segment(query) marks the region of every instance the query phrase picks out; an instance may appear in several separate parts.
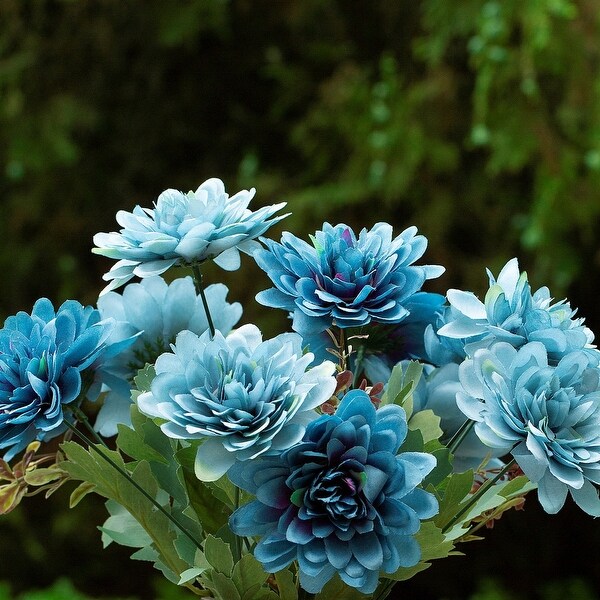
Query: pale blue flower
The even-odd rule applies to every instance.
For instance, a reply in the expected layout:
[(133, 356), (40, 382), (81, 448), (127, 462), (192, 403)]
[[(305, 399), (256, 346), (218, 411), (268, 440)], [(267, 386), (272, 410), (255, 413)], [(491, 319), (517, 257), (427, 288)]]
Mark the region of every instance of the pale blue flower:
[[(121, 294), (111, 291), (98, 299), (98, 308), (103, 318), (113, 318), (117, 324), (110, 340), (122, 340), (136, 335), (135, 343), (105, 362), (103, 366), (101, 381), (108, 389), (94, 426), (102, 436), (116, 435), (118, 423), (130, 425), (131, 383), (137, 372), (147, 364), (154, 364), (159, 355), (169, 350), (179, 331), (188, 330), (200, 335), (209, 329), (205, 310), (200, 296), (196, 294), (194, 283), (191, 277), (178, 278), (168, 285), (160, 276), (154, 276), (126, 286)], [(242, 315), (242, 306), (238, 303), (229, 304), (226, 300), (228, 289), (223, 283), (207, 286), (205, 293), (215, 328), (225, 335), (236, 325)]]
[(544, 344), (552, 361), (557, 361), (571, 351), (584, 349), (593, 353), (597, 352), (592, 345), (594, 337), (590, 329), (584, 326), (584, 319), (575, 317), (575, 312), (566, 301), (553, 303), (548, 288), (543, 287), (532, 294), (526, 272), (520, 273), (517, 260), (513, 259), (504, 266), (496, 280), (488, 270), (490, 286), (483, 303), (473, 293), (451, 289), (446, 296), (452, 307), (451, 318), (446, 317), (447, 322), (437, 331), (438, 335), (462, 341), (468, 354), (476, 349), (502, 340), (517, 348), (531, 341), (538, 341)]
[(285, 216), (272, 217), (285, 203), (264, 207), (254, 212), (247, 208), (255, 193), (254, 189), (241, 191), (231, 197), (226, 194), (223, 182), (219, 179), (214, 178), (206, 181), (194, 192), (184, 193), (171, 188), (161, 193), (152, 209), (136, 206), (132, 213), (120, 210), (115, 218), (122, 227), (119, 233), (99, 233), (94, 236), (96, 247), (91, 251), (119, 261), (102, 277), (110, 282), (103, 293), (120, 286), (136, 276), (142, 278), (161, 274), (174, 265), (189, 265), (212, 259), (221, 267), (227, 270), (237, 270), (240, 265), (239, 250), (249, 254), (260, 247), (256, 238)]
[(317, 593), (337, 573), (346, 584), (366, 594), (374, 593), (381, 573), (394, 573), (401, 567), (412, 567), (420, 561), (420, 547), (414, 536), (420, 528), (421, 520), (433, 517), (439, 510), (434, 496), (417, 487), (437, 463), (431, 454), (413, 452), (397, 453), (407, 433), (405, 413), (398, 405), (388, 405), (376, 410), (366, 392), (355, 390), (346, 394), (334, 415), (324, 415), (308, 425), (303, 441), (281, 454), (234, 466), (228, 475), (235, 485), (255, 495), (256, 499), (234, 512), (230, 519), (230, 528), (239, 536), (262, 536), (253, 553), (267, 572), (278, 572), (297, 559), (301, 586), (310, 593)]
[(140, 395), (137, 400), (140, 410), (147, 415), (162, 419), (161, 429), (167, 436), (182, 439), (204, 439), (197, 452), (195, 468), (198, 478), (205, 481), (215, 480), (224, 475), (236, 461), (247, 461), (261, 455), (277, 454), (301, 440), (307, 424), (317, 417), (316, 408), (330, 398), (336, 387), (335, 366), (329, 361), (309, 369), (313, 356), (309, 353), (303, 355), (300, 336), (294, 333), (282, 334), (265, 342), (255, 325), (245, 325), (225, 337), (218, 331), (212, 340), (208, 332), (200, 336), (187, 331), (178, 335), (172, 353), (163, 353), (156, 362), (156, 374), (150, 392)]
[(262, 238), (268, 249), (257, 250), (254, 255), (258, 265), (269, 275), (275, 287), (258, 293), (257, 300), (263, 305), (286, 310), (293, 314), (293, 329), (303, 335), (315, 335), (333, 325), (342, 328), (355, 328), (372, 323), (397, 324), (409, 315), (406, 305), (427, 280), (442, 275), (444, 268), (437, 266), (417, 266), (412, 264), (424, 254), (428, 241), (412, 226), (394, 238), (391, 225), (379, 222), (370, 230), (363, 229), (358, 236), (346, 225), (340, 224), (335, 226), (325, 223), (322, 231), (315, 232), (310, 245), (289, 233), (283, 233), (281, 244)]
[(486, 349), (480, 349), (460, 366), (459, 376), (465, 391), (458, 395), (459, 408), (470, 418), (474, 420), (476, 433), (486, 445), (512, 454), (527, 477), (538, 485), (538, 497), (544, 509), (550, 513), (557, 513), (563, 505), (568, 492), (585, 512), (600, 517), (600, 502), (595, 484), (600, 484), (600, 373), (597, 356), (581, 351), (575, 351), (566, 355), (554, 366), (549, 364), (547, 348), (540, 342), (531, 342), (517, 349), (505, 342), (499, 342)]
[(66, 428), (63, 421), (74, 417), (65, 414), (65, 407), (80, 404), (82, 388), (82, 372), (97, 361), (106, 347), (113, 323), (109, 320), (101, 321), (99, 313), (90, 306), (85, 307), (73, 300), (66, 301), (56, 311), (49, 299), (43, 298), (36, 302), (31, 313), (21, 312), (6, 319), (4, 326), (0, 331), (0, 449), (7, 449), (4, 458), (9, 460), (34, 440), (45, 441), (63, 432)]

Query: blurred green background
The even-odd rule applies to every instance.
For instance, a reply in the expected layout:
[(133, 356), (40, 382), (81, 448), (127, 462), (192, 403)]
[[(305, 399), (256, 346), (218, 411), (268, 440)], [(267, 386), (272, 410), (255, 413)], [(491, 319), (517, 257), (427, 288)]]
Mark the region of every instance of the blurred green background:
[[(126, 0), (0, 0), (0, 269), (4, 277), (0, 298), (0, 318), (31, 306), (38, 297), (94, 303), (111, 261), (90, 254), (94, 232), (116, 230), (115, 211), (150, 205), (165, 188), (194, 189), (208, 177), (221, 177), (230, 193), (254, 186), (258, 190), (253, 207), (285, 200), (293, 213), (272, 236), (285, 228), (304, 238), (326, 220), (359, 228), (388, 220), (398, 232), (413, 223), (431, 240), (426, 262), (446, 265), (447, 273), (426, 289), (441, 292), (453, 286), (481, 293), (487, 288), (486, 266), (496, 273), (509, 258), (517, 256), (535, 288), (547, 284), (557, 300), (567, 296), (593, 329), (600, 332), (597, 298), (600, 285), (599, 221), (600, 207), (600, 0)], [(600, 587), (597, 559), (600, 525), (569, 506), (558, 518), (542, 514), (532, 497), (523, 513), (507, 515), (484, 540), (462, 548), (469, 556), (444, 560), (404, 585), (405, 598), (461, 600), (598, 598)], [(104, 517), (101, 502), (88, 499), (74, 511), (67, 511), (67, 494), (60, 492), (50, 503), (36, 497), (0, 523), (0, 576), (7, 598), (67, 577), (82, 594), (139, 598), (179, 598), (177, 590), (157, 587), (157, 578), (149, 565), (129, 561), (125, 548), (102, 549), (96, 527)], [(284, 315), (269, 315), (252, 300), (256, 292), (270, 285), (248, 258), (235, 274), (209, 269), (207, 280), (227, 283), (231, 299), (244, 302), (244, 322), (257, 322), (268, 335), (286, 326)]]

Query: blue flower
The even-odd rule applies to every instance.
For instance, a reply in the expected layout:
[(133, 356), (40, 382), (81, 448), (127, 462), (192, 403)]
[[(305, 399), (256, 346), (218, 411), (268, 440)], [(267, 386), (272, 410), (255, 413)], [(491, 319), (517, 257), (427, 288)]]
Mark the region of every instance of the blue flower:
[(538, 485), (538, 497), (544, 509), (549, 513), (557, 513), (563, 505), (568, 492), (584, 511), (595, 516), (600, 516), (600, 502), (595, 484), (600, 483), (600, 371), (597, 357), (583, 351), (576, 351), (566, 355), (554, 366), (549, 364), (547, 348), (540, 342), (531, 342), (517, 349), (505, 342), (499, 342), (486, 349), (480, 349), (460, 366), (459, 376), (465, 391), (458, 395), (459, 408), (470, 418), (474, 420), (476, 433), (486, 445), (512, 454), (527, 477)]
[(360, 327), (371, 322), (390, 324), (399, 323), (409, 315), (406, 304), (428, 279), (440, 276), (444, 269), (437, 266), (416, 266), (412, 264), (426, 252), (427, 240), (413, 226), (392, 239), (392, 226), (379, 222), (369, 231), (363, 228), (358, 237), (344, 224), (333, 226), (325, 222), (322, 230), (312, 236), (312, 246), (288, 233), (283, 234), (281, 244), (262, 238), (268, 249), (262, 249), (253, 253), (257, 263), (269, 275), (275, 287), (258, 293), (257, 299), (262, 305), (283, 309), (293, 313), (293, 329), (303, 335), (314, 335), (333, 325), (341, 328)]
[(404, 411), (396, 405), (387, 405), (376, 411), (367, 394), (359, 389), (346, 394), (334, 415), (324, 415), (308, 425), (303, 441), (279, 456), (265, 458), (232, 468), (228, 475), (235, 485), (255, 495), (256, 499), (234, 512), (230, 519), (230, 528), (239, 536), (262, 536), (253, 553), (268, 572), (276, 572), (287, 567), (294, 560), (298, 561), (301, 586), (310, 593), (317, 593), (337, 573), (346, 584), (369, 595), (377, 588), (380, 571), (393, 574), (401, 567), (415, 566), (420, 559), (420, 548), (413, 535), (419, 530), (421, 520), (434, 516), (438, 510), (436, 498), (417, 487), (435, 465), (435, 458), (428, 454), (412, 452), (396, 454), (408, 431)]
[(260, 332), (254, 325), (246, 325), (225, 337), (218, 331), (212, 340), (208, 332), (199, 337), (188, 331), (178, 335), (172, 353), (161, 354), (156, 363), (157, 375), (153, 381), (151, 391), (138, 397), (138, 405), (142, 413), (165, 420), (160, 429), (169, 437), (184, 439), (204, 439), (197, 452), (195, 468), (198, 478), (205, 481), (217, 480), (237, 461), (247, 461), (260, 455), (279, 453), (301, 440), (307, 424), (318, 416), (314, 409), (329, 399), (336, 386), (334, 363), (326, 362), (311, 368), (312, 354), (302, 354), (301, 339), (297, 334), (283, 334), (263, 342)]
[(111, 321), (101, 321), (98, 311), (89, 306), (85, 307), (73, 300), (65, 301), (56, 312), (49, 299), (42, 298), (35, 303), (31, 314), (20, 312), (6, 319), (4, 326), (0, 331), (0, 448), (8, 449), (4, 457), (9, 460), (34, 440), (44, 441), (64, 432), (64, 405), (74, 405), (79, 401), (82, 388), (82, 371), (93, 365), (104, 351), (112, 326)]
[(118, 233), (99, 233), (94, 236), (96, 247), (92, 251), (118, 261), (103, 278), (110, 282), (103, 292), (116, 288), (137, 276), (142, 278), (162, 274), (173, 265), (192, 264), (212, 259), (225, 270), (237, 270), (240, 264), (239, 250), (251, 253), (260, 246), (255, 239), (284, 216), (271, 218), (285, 203), (264, 207), (254, 212), (246, 208), (255, 194), (255, 189), (241, 191), (230, 198), (225, 191), (223, 181), (214, 178), (206, 181), (194, 192), (184, 193), (170, 188), (159, 195), (153, 209), (135, 207), (132, 213), (124, 211), (117, 212), (117, 221), (124, 228)]
[(450, 319), (437, 331), (438, 335), (461, 340), (467, 352), (471, 353), (476, 349), (502, 340), (517, 348), (530, 341), (540, 341), (546, 348), (550, 359), (555, 362), (571, 351), (584, 349), (595, 354), (592, 344), (594, 337), (590, 329), (584, 326), (582, 318), (574, 318), (576, 313), (565, 300), (553, 304), (548, 288), (543, 287), (532, 294), (526, 272), (520, 273), (517, 260), (512, 258), (502, 269), (497, 280), (488, 272), (490, 286), (483, 303), (471, 292), (450, 289), (446, 295), (453, 309)]
[[(94, 425), (101, 435), (108, 436), (116, 434), (118, 423), (130, 424), (131, 383), (137, 372), (147, 364), (153, 364), (160, 354), (169, 350), (179, 331), (188, 330), (199, 335), (208, 330), (206, 314), (201, 298), (196, 293), (193, 281), (190, 277), (176, 279), (169, 285), (158, 275), (127, 285), (121, 294), (111, 291), (98, 299), (98, 308), (103, 318), (112, 318), (117, 322), (111, 338), (112, 342), (135, 337), (135, 343), (104, 362), (100, 380), (108, 390)], [(205, 293), (215, 328), (225, 335), (236, 325), (243, 313), (240, 303), (226, 303), (227, 287), (221, 284), (207, 286)]]

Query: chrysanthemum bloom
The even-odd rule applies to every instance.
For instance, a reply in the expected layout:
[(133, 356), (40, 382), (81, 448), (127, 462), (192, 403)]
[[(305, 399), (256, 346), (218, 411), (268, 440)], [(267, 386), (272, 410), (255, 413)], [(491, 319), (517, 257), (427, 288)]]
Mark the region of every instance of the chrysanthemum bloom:
[(453, 318), (438, 330), (438, 335), (463, 340), (465, 344), (475, 343), (469, 352), (479, 347), (500, 341), (506, 342), (517, 348), (530, 341), (538, 341), (544, 344), (552, 361), (557, 361), (566, 354), (574, 350), (585, 349), (594, 353), (592, 344), (594, 337), (590, 329), (584, 326), (582, 318), (574, 318), (576, 312), (565, 300), (553, 304), (548, 288), (542, 287), (532, 295), (526, 272), (520, 273), (517, 260), (513, 259), (504, 266), (496, 280), (488, 270), (490, 287), (485, 297), (485, 302), (481, 302), (473, 293), (450, 289), (446, 295), (453, 309)]
[(218, 331), (212, 340), (208, 332), (199, 337), (188, 331), (178, 335), (172, 353), (162, 354), (156, 362), (156, 376), (152, 383), (151, 392), (140, 395), (137, 400), (140, 410), (147, 415), (165, 420), (160, 429), (168, 436), (181, 439), (204, 439), (198, 450), (195, 468), (198, 478), (205, 481), (217, 480), (237, 461), (247, 461), (263, 454), (279, 453), (301, 440), (307, 424), (318, 417), (314, 409), (329, 399), (336, 386), (334, 363), (326, 362), (311, 368), (312, 354), (302, 354), (301, 339), (297, 334), (283, 334), (263, 342), (260, 332), (254, 325), (245, 325), (225, 337)]
[(35, 303), (31, 314), (20, 312), (8, 318), (0, 332), (0, 448), (7, 449), (4, 458), (9, 460), (34, 440), (45, 441), (65, 431), (64, 418), (64, 407), (78, 403), (82, 389), (82, 371), (90, 366), (98, 359), (105, 348), (113, 323), (109, 321), (101, 321), (98, 311), (72, 300), (64, 302), (56, 312), (49, 299), (42, 298)]
[(474, 420), (476, 433), (485, 444), (512, 454), (527, 477), (538, 485), (538, 497), (544, 509), (550, 513), (557, 513), (563, 505), (568, 492), (584, 511), (595, 516), (600, 516), (600, 502), (595, 484), (600, 483), (600, 371), (596, 357), (583, 351), (575, 351), (564, 356), (556, 366), (548, 365), (548, 352), (542, 342), (530, 342), (517, 350), (508, 343), (499, 342), (486, 349), (477, 350), (472, 359), (467, 360), (460, 366), (459, 377), (466, 392), (458, 394), (459, 407), (470, 418)]
[(345, 583), (365, 593), (372, 593), (377, 587), (380, 572), (389, 573), (418, 564), (421, 549), (413, 536), (419, 530), (421, 520), (434, 516), (438, 510), (437, 501), (432, 495), (417, 487), (435, 465), (435, 458), (429, 454), (409, 452), (397, 454), (407, 432), (405, 413), (398, 405), (387, 405), (376, 411), (367, 394), (359, 389), (346, 394), (334, 415), (325, 415), (308, 425), (303, 441), (277, 457), (265, 458), (232, 468), (228, 475), (235, 485), (255, 495), (257, 499), (236, 510), (230, 520), (231, 529), (239, 536), (262, 536), (253, 553), (268, 572), (276, 572), (287, 567), (294, 560), (298, 561), (301, 586), (310, 593), (317, 593), (337, 572)]
[[(94, 426), (102, 436), (116, 435), (118, 423), (130, 424), (131, 383), (137, 372), (147, 364), (154, 364), (159, 355), (169, 350), (179, 331), (188, 330), (199, 335), (208, 330), (206, 314), (201, 298), (196, 292), (193, 280), (189, 277), (179, 278), (168, 285), (161, 277), (155, 276), (127, 285), (121, 294), (110, 292), (98, 298), (98, 307), (102, 318), (113, 318), (117, 323), (110, 340), (121, 340), (136, 336), (135, 343), (104, 363), (100, 380), (108, 389)], [(229, 304), (226, 300), (228, 289), (223, 283), (207, 286), (205, 293), (215, 328), (225, 335), (236, 325), (242, 315), (242, 306), (238, 303)]]
[(135, 207), (132, 213), (124, 211), (117, 212), (117, 222), (123, 227), (119, 233), (99, 233), (94, 236), (96, 247), (92, 252), (119, 260), (103, 278), (110, 282), (103, 293), (120, 286), (136, 276), (141, 278), (162, 274), (172, 266), (199, 263), (212, 258), (221, 268), (234, 271), (240, 267), (240, 250), (249, 254), (260, 246), (255, 239), (286, 215), (270, 218), (286, 204), (284, 203), (264, 207), (254, 212), (246, 208), (255, 194), (255, 189), (241, 191), (230, 198), (226, 192), (222, 180), (214, 178), (206, 181), (194, 192), (184, 193), (170, 188), (159, 195), (153, 209)]
[(325, 222), (322, 230), (312, 236), (312, 246), (289, 233), (283, 233), (281, 244), (262, 238), (268, 249), (257, 250), (254, 255), (258, 264), (270, 277), (275, 287), (258, 293), (257, 300), (263, 305), (287, 310), (293, 314), (293, 329), (303, 335), (315, 335), (333, 325), (342, 328), (360, 327), (371, 322), (390, 324), (399, 323), (409, 315), (406, 304), (428, 279), (440, 276), (445, 269), (438, 266), (416, 266), (412, 264), (425, 253), (427, 241), (424, 236), (418, 235), (415, 227), (408, 228), (394, 239), (390, 224), (378, 223), (370, 230), (363, 229), (357, 237), (350, 228), (342, 224), (333, 226)]

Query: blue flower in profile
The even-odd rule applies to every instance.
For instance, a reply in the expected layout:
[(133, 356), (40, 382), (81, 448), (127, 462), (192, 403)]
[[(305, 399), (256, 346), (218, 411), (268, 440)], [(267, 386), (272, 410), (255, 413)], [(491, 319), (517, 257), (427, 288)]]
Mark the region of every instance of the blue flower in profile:
[(575, 317), (576, 311), (565, 301), (553, 303), (548, 288), (543, 287), (532, 294), (526, 271), (520, 274), (517, 259), (512, 259), (502, 269), (497, 279), (488, 271), (490, 286), (483, 303), (471, 292), (448, 290), (447, 297), (452, 309), (451, 318), (438, 330), (437, 334), (462, 341), (468, 353), (494, 342), (504, 341), (517, 348), (530, 341), (538, 341), (544, 344), (552, 361), (557, 361), (571, 351), (584, 349), (589, 352), (596, 353), (592, 344), (594, 337), (590, 329), (584, 326), (584, 319)]
[(358, 236), (346, 225), (340, 224), (335, 226), (325, 223), (322, 231), (315, 232), (310, 245), (289, 233), (283, 233), (281, 244), (262, 238), (268, 249), (256, 250), (254, 257), (258, 264), (268, 275), (276, 287), (258, 293), (257, 300), (263, 305), (286, 310), (293, 314), (293, 329), (303, 335), (318, 334), (333, 325), (342, 328), (355, 328), (372, 323), (396, 324), (409, 316), (406, 304), (428, 279), (440, 276), (444, 269), (438, 266), (417, 266), (412, 264), (424, 254), (428, 241), (412, 226), (394, 238), (391, 225), (379, 222), (370, 230), (363, 229)]
[(212, 340), (209, 333), (198, 336), (186, 330), (178, 335), (172, 353), (164, 353), (156, 361), (156, 376), (152, 382), (151, 391), (140, 395), (137, 400), (140, 410), (148, 416), (162, 419), (161, 429), (169, 437), (181, 439), (202, 439), (196, 458), (195, 469), (197, 477), (204, 481), (216, 480), (226, 473), (236, 461), (247, 462), (261, 455), (277, 454), (302, 440), (307, 423), (318, 417), (314, 409), (330, 398), (336, 387), (335, 366), (329, 361), (310, 368), (313, 354), (302, 354), (301, 337), (294, 333), (282, 334), (265, 342), (255, 325), (244, 325), (225, 337), (218, 331)]
[[(196, 294), (194, 283), (191, 277), (178, 278), (168, 285), (160, 276), (154, 276), (126, 286), (121, 295), (113, 291), (101, 296), (98, 301), (98, 307), (102, 318), (114, 318), (116, 325), (110, 339), (115, 341), (135, 337), (135, 342), (104, 362), (99, 380), (104, 384), (106, 393), (94, 426), (102, 436), (116, 435), (118, 423), (130, 424), (131, 384), (137, 372), (147, 364), (154, 364), (159, 355), (169, 350), (179, 331), (188, 330), (200, 335), (209, 329), (205, 310), (200, 296)], [(228, 289), (224, 284), (212, 284), (205, 289), (205, 295), (212, 315), (215, 328), (225, 335), (236, 325), (242, 315), (242, 306), (238, 303), (229, 304), (226, 300)]]
[(136, 206), (132, 212), (118, 211), (116, 219), (122, 227), (119, 233), (99, 233), (94, 236), (96, 247), (91, 251), (119, 261), (102, 277), (110, 282), (103, 293), (118, 287), (136, 276), (142, 278), (161, 274), (174, 265), (193, 264), (212, 259), (222, 268), (233, 271), (240, 267), (239, 250), (250, 254), (260, 246), (256, 238), (286, 215), (270, 218), (283, 207), (285, 203), (264, 207), (254, 212), (247, 208), (255, 193), (254, 189), (241, 191), (231, 197), (226, 194), (223, 182), (219, 179), (214, 178), (206, 181), (194, 192), (184, 193), (171, 188), (161, 193), (152, 209)]
[(540, 342), (531, 342), (517, 349), (505, 342), (499, 342), (486, 349), (480, 349), (460, 366), (459, 376), (465, 391), (458, 394), (459, 407), (467, 416), (475, 421), (475, 432), (486, 445), (512, 455), (527, 477), (538, 485), (538, 498), (547, 513), (556, 513), (561, 509), (568, 493), (585, 512), (600, 517), (600, 502), (595, 484), (600, 484), (600, 373), (597, 356), (581, 351), (575, 351), (566, 355), (555, 365), (549, 364), (547, 348)]
[(414, 566), (420, 559), (420, 548), (413, 535), (420, 529), (421, 520), (437, 515), (438, 505), (434, 496), (417, 487), (436, 464), (433, 455), (415, 452), (397, 453), (407, 433), (405, 413), (398, 405), (387, 405), (376, 410), (367, 394), (359, 389), (345, 395), (334, 415), (323, 415), (308, 425), (303, 441), (279, 455), (237, 465), (230, 470), (229, 477), (235, 485), (255, 495), (256, 499), (236, 510), (230, 518), (230, 527), (235, 534), (242, 536), (262, 536), (253, 553), (267, 572), (276, 572), (287, 567), (294, 560), (298, 561), (301, 586), (310, 593), (317, 593), (337, 573), (346, 584), (366, 594), (375, 592), (381, 571), (390, 574), (401, 568)]
[(65, 431), (64, 421), (67, 416), (64, 411), (65, 406), (75, 406), (79, 403), (82, 390), (82, 371), (95, 364), (105, 349), (113, 325), (111, 321), (101, 321), (98, 311), (72, 300), (66, 301), (56, 311), (49, 299), (43, 298), (36, 302), (31, 313), (21, 312), (7, 318), (0, 332), (0, 449), (7, 449), (4, 458), (8, 461), (34, 440), (45, 441)]

